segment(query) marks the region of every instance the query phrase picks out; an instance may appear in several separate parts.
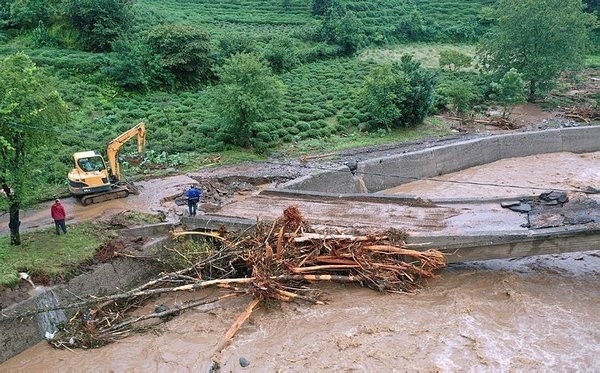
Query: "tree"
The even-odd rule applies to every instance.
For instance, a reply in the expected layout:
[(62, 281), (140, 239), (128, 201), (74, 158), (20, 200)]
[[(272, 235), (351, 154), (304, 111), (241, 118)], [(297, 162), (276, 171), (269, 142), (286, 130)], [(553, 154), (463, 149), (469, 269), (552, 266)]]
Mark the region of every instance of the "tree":
[(412, 10), (404, 15), (400, 18), (396, 27), (396, 32), (402, 37), (408, 40), (414, 41), (418, 41), (425, 40), (428, 35), (428, 31), (426, 21), (420, 12), (416, 9), (412, 9)]
[(284, 85), (272, 72), (265, 61), (255, 54), (249, 53), (235, 55), (227, 59), (224, 65), (216, 71), (222, 83), (215, 90), (212, 101), (216, 112), (223, 122), (225, 131), (229, 137), (226, 141), (241, 146), (248, 146), (254, 135), (252, 128), (253, 123), (264, 121), (276, 117), (280, 111)]
[(332, 6), (335, 0), (313, 0), (312, 3), (312, 14), (316, 16), (321, 16), (325, 15)]
[(212, 62), (210, 36), (204, 29), (194, 25), (177, 23), (173, 24), (164, 24), (153, 27), (147, 34), (147, 42), (152, 53), (157, 56), (161, 67), (174, 75), (179, 82), (188, 83), (207, 82), (212, 76), (211, 66)]
[(300, 59), (298, 51), (299, 49), (296, 40), (287, 36), (283, 36), (279, 35), (274, 37), (269, 44), (266, 45), (262, 53), (263, 57), (267, 60), (272, 68), (276, 73), (280, 73), (291, 70), (291, 69), (300, 64)]
[(462, 68), (466, 68), (470, 66), (473, 58), (459, 51), (453, 50), (444, 50), (440, 52), (439, 64), (441, 68), (447, 67), (451, 71), (455, 72)]
[(258, 49), (256, 39), (254, 35), (247, 33), (242, 33), (232, 32), (221, 38), (217, 41), (219, 62), (237, 53), (250, 53), (257, 52)]
[(474, 94), (475, 88), (471, 82), (462, 80), (450, 80), (452, 81), (445, 82), (441, 84), (438, 90), (441, 95), (446, 98), (447, 102), (452, 105), (454, 111), (459, 114), (465, 114), (471, 107), (471, 103), (476, 95)]
[(405, 99), (408, 89), (408, 80), (406, 76), (402, 71), (395, 71), (391, 63), (376, 67), (367, 77), (359, 94), (360, 102), (374, 118), (388, 129), (403, 115), (396, 103)]
[(591, 12), (596, 12), (600, 10), (600, 0), (585, 0), (586, 7), (586, 11)]
[(498, 83), (492, 83), (492, 88), (495, 93), (495, 98), (503, 107), (502, 117), (505, 118), (510, 114), (510, 109), (516, 104), (524, 101), (525, 99), (524, 93), (525, 85), (521, 75), (513, 68), (504, 75)]
[(373, 119), (389, 128), (391, 126), (411, 126), (420, 123), (425, 117), (433, 105), (433, 94), (436, 82), (435, 76), (421, 68), (420, 62), (413, 60), (411, 56), (404, 55), (399, 62), (377, 67), (368, 75), (359, 94), (359, 101), (370, 113)]
[(0, 186), (8, 201), (10, 217), (9, 222), (11, 244), (20, 245), (20, 235), (19, 231), (20, 223), (19, 215), (20, 209), (31, 187), (32, 160), (46, 144), (53, 140), (56, 135), (55, 128), (67, 122), (68, 113), (66, 106), (56, 91), (47, 84), (47, 80), (29, 58), (23, 52), (7, 57), (0, 62), (0, 97), (0, 137), (5, 140), (0, 142)]
[(78, 31), (80, 40), (83, 46), (86, 50), (103, 52), (104, 51), (109, 51), (112, 42), (124, 34), (128, 32), (133, 24), (132, 0), (67, 0), (66, 7), (67, 16), (74, 29)]
[(35, 27), (40, 23), (47, 23), (49, 20), (55, 5), (55, 1), (37, 0), (14, 0), (9, 2), (5, 0), (2, 0), (6, 5), (0, 7), (5, 9), (5, 23), (7, 27), (23, 29), (31, 29)]
[(108, 66), (102, 68), (102, 71), (112, 78), (116, 84), (126, 89), (139, 90), (145, 88), (148, 84), (147, 58), (149, 58), (148, 54), (144, 49), (144, 45), (138, 40), (132, 40), (125, 38), (115, 41), (112, 45), (113, 52)]
[(589, 42), (589, 30), (595, 26), (595, 16), (584, 12), (584, 7), (580, 0), (500, 0), (495, 14), (497, 21), (491, 31), (483, 40), (480, 50), (480, 58), (485, 68), (499, 78), (512, 68), (523, 74), (523, 79), (528, 83), (528, 100), (532, 101), (540, 94), (548, 91), (562, 71), (580, 66)]
[(334, 3), (327, 13), (322, 25), (321, 35), (325, 41), (339, 45), (345, 55), (351, 55), (365, 43), (366, 39), (365, 29), (361, 20), (352, 12), (346, 9), (342, 4)]
[(399, 107), (403, 114), (403, 121), (407, 126), (420, 124), (432, 108), (434, 96), (434, 90), (437, 83), (437, 77), (432, 73), (422, 68), (419, 61), (415, 60), (409, 55), (403, 55), (398, 66), (400, 70), (404, 72), (407, 76), (410, 89), (405, 100), (399, 103)]

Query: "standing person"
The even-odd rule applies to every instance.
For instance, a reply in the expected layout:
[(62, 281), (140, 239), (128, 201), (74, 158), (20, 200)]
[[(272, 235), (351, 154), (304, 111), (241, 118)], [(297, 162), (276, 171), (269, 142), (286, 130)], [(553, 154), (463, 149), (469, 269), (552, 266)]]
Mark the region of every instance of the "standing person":
[(189, 212), (190, 216), (195, 216), (196, 214), (197, 209), (197, 205), (202, 195), (202, 191), (195, 185), (194, 185), (190, 187), (190, 188), (186, 193), (185, 195), (187, 199)]
[(67, 229), (65, 221), (66, 213), (63, 205), (61, 204), (59, 199), (56, 199), (54, 204), (51, 207), (51, 215), (54, 221), (56, 230), (56, 234), (59, 235), (61, 230), (65, 234), (67, 233)]

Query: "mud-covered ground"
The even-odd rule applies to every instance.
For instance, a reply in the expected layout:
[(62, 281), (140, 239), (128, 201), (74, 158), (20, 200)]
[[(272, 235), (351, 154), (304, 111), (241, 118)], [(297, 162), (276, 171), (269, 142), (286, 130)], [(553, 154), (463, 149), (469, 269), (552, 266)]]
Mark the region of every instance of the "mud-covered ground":
[[(186, 214), (186, 206), (176, 203), (191, 184), (199, 184), (204, 193), (200, 205), (200, 210), (207, 213), (216, 212), (229, 203), (257, 193), (265, 187), (275, 187), (279, 184), (318, 170), (336, 169), (348, 162), (359, 161), (393, 155), (497, 133), (506, 133), (511, 131), (476, 123), (462, 124), (455, 122), (452, 127), (455, 134), (444, 138), (427, 138), (416, 141), (396, 143), (351, 149), (323, 154), (315, 154), (302, 157), (285, 159), (274, 154), (265, 162), (247, 162), (235, 165), (213, 166), (195, 172), (146, 180), (136, 183), (142, 192), (138, 195), (84, 207), (75, 198), (67, 198), (62, 201), (67, 211), (67, 225), (89, 220), (98, 220), (107, 222), (125, 211), (135, 211), (162, 215), (166, 221), (177, 222), (179, 216)], [(564, 117), (559, 113), (542, 111), (535, 105), (525, 104), (516, 107), (512, 116), (514, 122), (522, 127), (515, 131), (524, 131), (544, 129), (550, 127), (569, 127), (577, 124), (572, 120)], [(51, 201), (21, 212), (21, 229), (26, 230), (50, 227), (53, 225), (49, 212)], [(0, 288), (0, 309), (28, 297), (29, 285), (24, 282), (13, 289)], [(8, 214), (0, 215), (0, 233), (8, 234)]]

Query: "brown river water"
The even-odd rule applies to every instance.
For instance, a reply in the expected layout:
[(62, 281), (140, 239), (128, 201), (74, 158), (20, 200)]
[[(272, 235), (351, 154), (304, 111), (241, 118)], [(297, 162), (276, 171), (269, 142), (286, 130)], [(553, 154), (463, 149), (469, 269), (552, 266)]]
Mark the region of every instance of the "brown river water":
[[(258, 308), (220, 355), (222, 371), (232, 372), (379, 371), (565, 371), (569, 372), (598, 371), (600, 363), (600, 247), (586, 252), (466, 263), (449, 267), (414, 294), (384, 294), (350, 285), (320, 284), (327, 305), (292, 304)], [(45, 341), (1, 364), (0, 372), (204, 372), (209, 367), (215, 346), (250, 300), (241, 298), (224, 301), (217, 307), (190, 310), (146, 334), (133, 336), (96, 350), (55, 350)], [(583, 154), (559, 153), (501, 161), (463, 171), (468, 177), (460, 173), (443, 176), (498, 183), (525, 185), (543, 188), (580, 188), (588, 185), (600, 187), (600, 153)], [(457, 197), (480, 195), (489, 196), (480, 186), (461, 185), (458, 192), (446, 184), (439, 193), (453, 193)], [(217, 294), (218, 290), (205, 293), (182, 294), (154, 300), (150, 308), (159, 303), (170, 304), (194, 297)], [(436, 196), (436, 185), (407, 185), (395, 193), (432, 192), (427, 196)], [(248, 367), (242, 368), (238, 360), (243, 357), (251, 363)], [(518, 195), (529, 194), (519, 189), (504, 191)], [(539, 194), (540, 190), (531, 188), (530, 193)]]

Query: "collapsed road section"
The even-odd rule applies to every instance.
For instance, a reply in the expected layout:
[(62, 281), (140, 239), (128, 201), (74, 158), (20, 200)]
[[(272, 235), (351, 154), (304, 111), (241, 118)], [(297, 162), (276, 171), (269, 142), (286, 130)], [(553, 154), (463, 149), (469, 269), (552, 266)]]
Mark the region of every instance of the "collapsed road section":
[[(422, 249), (436, 248), (447, 252), (449, 262), (456, 262), (593, 250), (600, 248), (600, 219), (597, 212), (599, 204), (600, 174), (593, 174), (587, 180), (588, 185), (559, 191), (571, 196), (571, 200), (564, 203), (540, 203), (540, 197), (553, 191), (544, 192), (545, 185), (539, 185), (523, 195), (462, 196), (453, 198), (450, 185), (447, 197), (429, 198), (419, 195), (385, 194), (386, 190), (411, 182), (427, 179), (504, 159), (561, 152), (590, 153), (600, 151), (600, 126), (580, 127), (492, 136), (359, 162), (352, 167), (346, 166), (330, 171), (319, 171), (284, 184), (279, 188), (266, 189), (257, 195), (223, 206), (216, 215), (207, 214), (196, 218), (181, 218), (186, 229), (198, 230), (224, 227), (250, 227), (258, 220), (275, 220), (287, 206), (296, 205), (312, 225), (323, 227), (324, 232), (338, 231), (399, 229), (408, 232), (407, 243), (421, 244)], [(528, 201), (538, 206), (532, 211), (517, 211), (506, 207), (509, 201)], [(572, 219), (563, 217), (567, 211), (573, 216), (585, 216), (587, 219)], [(552, 223), (531, 226), (531, 222), (541, 220)]]

